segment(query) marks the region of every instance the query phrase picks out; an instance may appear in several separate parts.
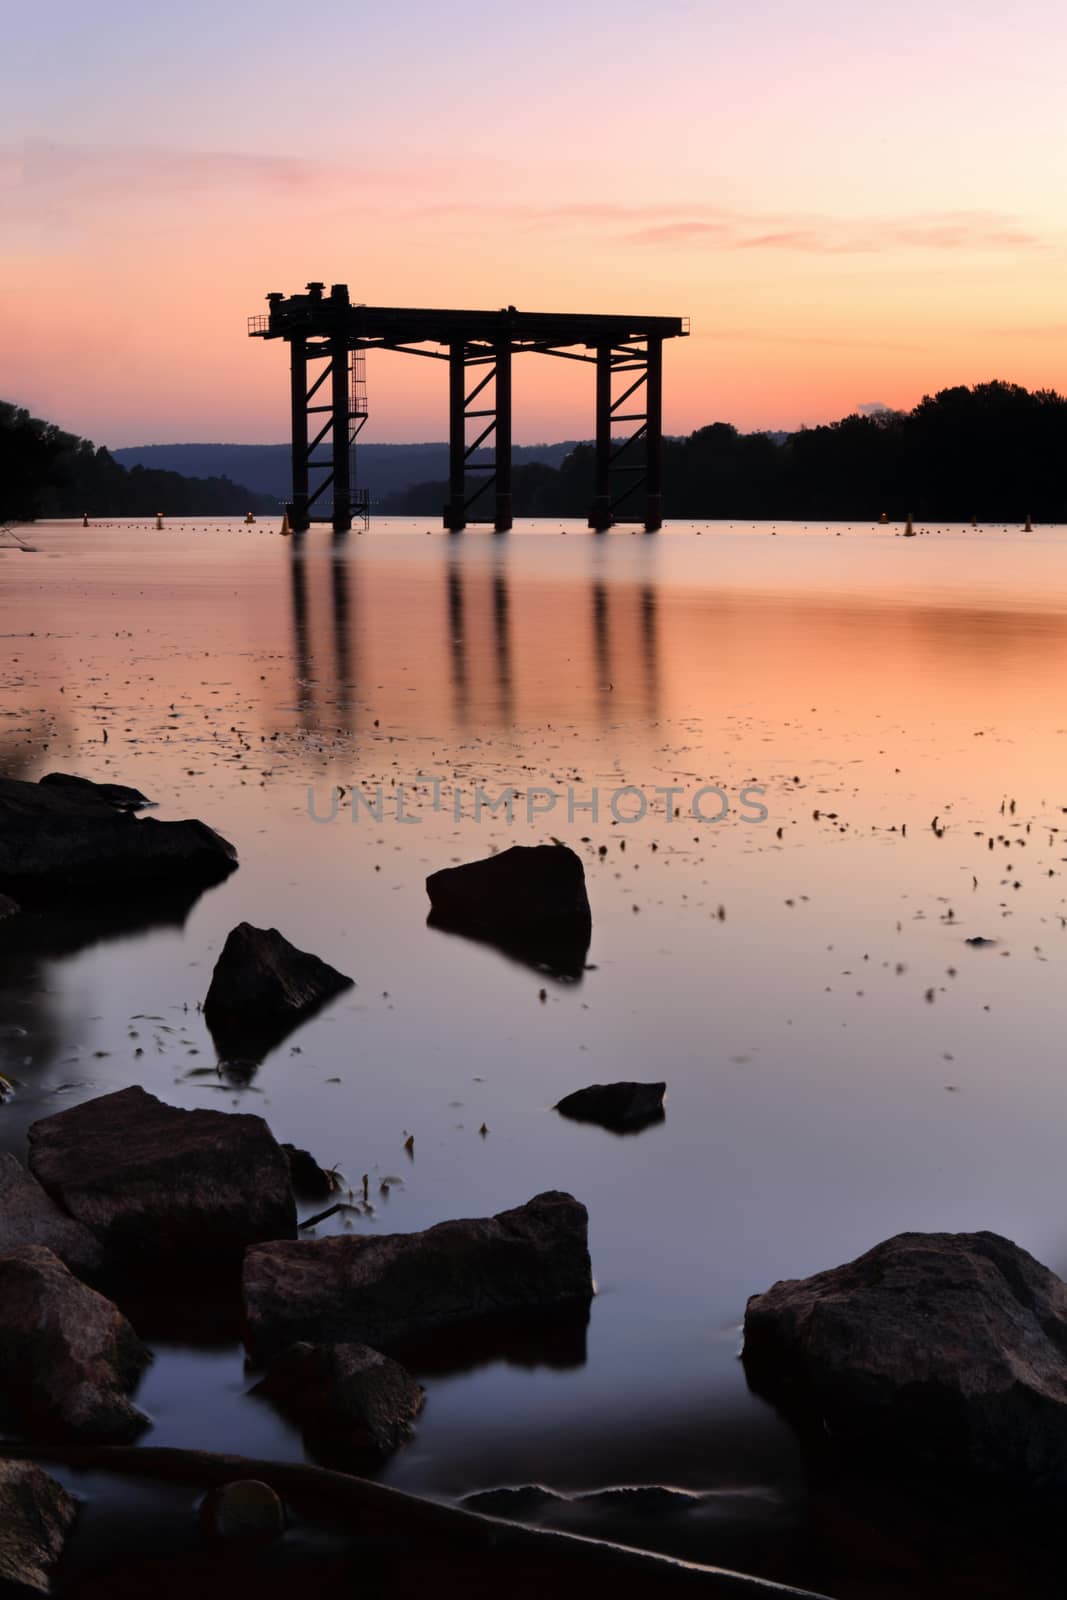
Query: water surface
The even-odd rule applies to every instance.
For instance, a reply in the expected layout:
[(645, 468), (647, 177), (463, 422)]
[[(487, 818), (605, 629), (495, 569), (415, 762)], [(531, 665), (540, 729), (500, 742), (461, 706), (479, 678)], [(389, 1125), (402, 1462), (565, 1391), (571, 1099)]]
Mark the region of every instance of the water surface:
[[(263, 523), (35, 524), (0, 552), (0, 767), (31, 778), (56, 768), (140, 786), (165, 817), (200, 816), (237, 845), (241, 870), (174, 921), (46, 955), (24, 952), (0, 976), (0, 1068), (19, 1082), (0, 1114), (0, 1139), (22, 1156), (27, 1123), (76, 1100), (137, 1081), (174, 1105), (249, 1109), (369, 1192), (377, 1212), (358, 1226), (398, 1231), (511, 1207), (548, 1188), (567, 1188), (587, 1204), (597, 1293), (587, 1328), (422, 1374), (429, 1396), (417, 1439), (383, 1470), (387, 1482), (441, 1496), (532, 1480), (566, 1491), (637, 1482), (730, 1492), (736, 1512), (711, 1526), (704, 1559), (780, 1568), (804, 1518), (803, 1472), (790, 1433), (747, 1389), (737, 1355), (745, 1299), (777, 1280), (837, 1264), (901, 1229), (996, 1229), (1060, 1272), (1067, 1268), (1062, 1142), (1067, 1106), (1060, 1005), (1065, 939), (1067, 533), (942, 527), (912, 541), (866, 526), (678, 524), (653, 537), (551, 524), (447, 538), (427, 523), (381, 520), (366, 535), (281, 539)], [(440, 866), (556, 836), (582, 853), (594, 918), (588, 972), (563, 985), (488, 948), (427, 928), (424, 877)], [(245, 1089), (222, 1079), (198, 1009), (227, 930), (240, 920), (273, 927), (354, 977), (357, 987), (276, 1049)], [(238, 1346), (164, 1345), (140, 1392), (157, 1442), (299, 1457), (300, 1438), (251, 1397)], [(667, 1080), (666, 1121), (631, 1139), (562, 1120), (550, 1108), (571, 1089), (618, 1078)], [(513, 814), (473, 814), (475, 789), (521, 791)], [(721, 822), (694, 819), (692, 795), (714, 784), (728, 797)], [(649, 800), (642, 820), (617, 820), (609, 799), (625, 785)], [(366, 797), (323, 823), (338, 785)], [(738, 797), (758, 785), (767, 820), (749, 820)], [(526, 816), (530, 789), (559, 794), (553, 809)]]

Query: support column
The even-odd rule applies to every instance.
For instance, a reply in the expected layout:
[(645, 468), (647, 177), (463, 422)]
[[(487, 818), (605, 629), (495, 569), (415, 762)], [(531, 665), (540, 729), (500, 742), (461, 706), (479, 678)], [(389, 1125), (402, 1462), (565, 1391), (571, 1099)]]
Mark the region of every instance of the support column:
[(495, 391), (496, 425), (494, 437), (495, 467), (495, 531), (500, 532), (510, 530), (513, 524), (512, 507), (512, 420), (511, 343), (509, 338), (496, 345)]
[(309, 525), (308, 506), (307, 391), (307, 360), (305, 335), (294, 334), (290, 341), (291, 385), (291, 502), (289, 508), (289, 524), (294, 533), (306, 531)]
[(589, 526), (597, 531), (606, 531), (612, 524), (610, 496), (612, 361), (611, 345), (598, 345), (596, 354), (595, 480), (593, 504), (589, 516)]
[(449, 497), (444, 510), (444, 527), (454, 532), (462, 530), (466, 525), (465, 506), (465, 452), (466, 448), (465, 397), (466, 372), (464, 359), (465, 345), (463, 339), (451, 343), (449, 347)]
[(657, 531), (662, 525), (662, 339), (650, 337), (647, 341), (646, 421), (646, 498), (645, 531)]
[(339, 329), (331, 337), (332, 475), (333, 505), (332, 525), (335, 532), (345, 532), (351, 529), (351, 452), (349, 432), (349, 362), (347, 332)]

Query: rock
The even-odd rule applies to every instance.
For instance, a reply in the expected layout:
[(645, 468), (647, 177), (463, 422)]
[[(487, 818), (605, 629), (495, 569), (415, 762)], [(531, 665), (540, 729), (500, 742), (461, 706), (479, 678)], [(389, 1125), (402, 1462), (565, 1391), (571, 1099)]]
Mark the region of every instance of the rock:
[(41, 1467), (29, 1461), (0, 1460), (0, 1594), (49, 1594), (52, 1572), (62, 1556), (68, 1534), (77, 1514), (77, 1501)]
[(42, 777), (38, 782), (59, 788), (73, 799), (97, 799), (118, 810), (134, 810), (141, 809), (153, 803), (137, 789), (117, 784), (96, 782), (71, 774), (53, 772)]
[(134, 1439), (148, 1421), (127, 1397), (152, 1358), (115, 1304), (77, 1280), (50, 1250), (42, 1246), (23, 1246), (0, 1256), (0, 1407), (13, 1424), (34, 1441), (68, 1441), (90, 1443), (121, 1443)]
[(536, 1519), (546, 1508), (566, 1504), (565, 1496), (539, 1485), (523, 1485), (478, 1491), (467, 1495), (459, 1502), (462, 1507), (483, 1515), (514, 1521)]
[(0, 922), (19, 913), (20, 908), (16, 901), (5, 895), (0, 892)]
[(850, 1263), (803, 1280), (781, 1282), (749, 1300), (745, 1316), (744, 1363), (750, 1385), (806, 1428), (828, 1431), (832, 1440), (864, 1450), (910, 1456), (942, 1469), (964, 1467), (1033, 1484), (1067, 1485), (1067, 1285), (1018, 1246), (990, 1232), (963, 1234), (907, 1233), (891, 1238)]
[(582, 1122), (593, 1122), (619, 1134), (636, 1132), (664, 1120), (663, 1100), (666, 1083), (617, 1082), (605, 1085), (595, 1084), (566, 1096), (555, 1108), (565, 1117)]
[(288, 1160), (292, 1185), (295, 1193), (303, 1199), (311, 1201), (325, 1201), (335, 1190), (335, 1184), (330, 1174), (320, 1166), (310, 1153), (285, 1142), (281, 1147)]
[(253, 1353), (267, 1361), (298, 1340), (321, 1344), (359, 1342), (381, 1349), (484, 1317), (589, 1301), (593, 1293), (586, 1209), (569, 1194), (551, 1192), (539, 1195), (525, 1205), (490, 1218), (444, 1222), (422, 1232), (377, 1236), (344, 1235), (293, 1243), (277, 1242), (253, 1247), (246, 1253), (243, 1277), (246, 1341)]
[(584, 968), (591, 937), (591, 916), (581, 858), (563, 845), (515, 846), (485, 859), (440, 870), (426, 878), (431, 907), (430, 925), (490, 942), (530, 964), (564, 977), (579, 977)]
[(271, 1365), (268, 1375), (253, 1391), (264, 1395), (300, 1426), (314, 1455), (339, 1461), (387, 1456), (412, 1436), (412, 1424), (422, 1408), (425, 1392), (411, 1374), (397, 1362), (366, 1345), (355, 1343), (319, 1346), (297, 1342)]
[(102, 1242), (108, 1265), (162, 1265), (177, 1261), (202, 1265), (235, 1260), (249, 1243), (295, 1236), (296, 1216), (287, 1158), (261, 1117), (249, 1114), (173, 1108), (136, 1086), (82, 1103), (35, 1123), (29, 1129), (30, 1167), (39, 1182), (71, 1215), (91, 1229)]
[(202, 822), (139, 819), (99, 793), (98, 785), (38, 784), (0, 777), (0, 887), (22, 901), (91, 892), (135, 897), (174, 887), (205, 886), (219, 881), (236, 868), (236, 852), (230, 844)]
[(240, 1479), (214, 1488), (206, 1495), (201, 1507), (201, 1525), (210, 1537), (227, 1541), (267, 1543), (277, 1540), (285, 1530), (286, 1520), (283, 1502), (270, 1486), (256, 1479)]
[(204, 1015), (221, 1056), (242, 1057), (262, 1055), (336, 994), (354, 985), (353, 981), (318, 958), (293, 946), (275, 929), (257, 929), (244, 922), (232, 929), (217, 961), (204, 1005)]
[(61, 1210), (13, 1154), (4, 1151), (0, 1156), (0, 1255), (24, 1245), (41, 1245), (47, 1247), (79, 1278), (93, 1280), (99, 1277), (103, 1258), (100, 1242), (90, 1230)]

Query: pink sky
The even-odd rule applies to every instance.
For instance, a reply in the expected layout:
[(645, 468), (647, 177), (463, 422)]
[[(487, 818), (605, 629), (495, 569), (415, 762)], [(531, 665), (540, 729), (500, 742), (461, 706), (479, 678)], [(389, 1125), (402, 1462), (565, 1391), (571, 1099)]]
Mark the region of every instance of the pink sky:
[[(1067, 44), (1067, 11), (1048, 0), (899, 3), (721, 4), (548, 3), (525, 12), (478, 3), (365, 5), (322, 0), (312, 30), (291, 4), (192, 4), (161, 17), (127, 0), (68, 5), (62, 30), (31, 14), (14, 23), (0, 124), (0, 394), (109, 445), (186, 440), (272, 441), (286, 436), (285, 348), (245, 339), (245, 322), (268, 290), (299, 291), (308, 279), (349, 282), (354, 300), (690, 315), (694, 336), (667, 351), (665, 425), (677, 433), (719, 418), (750, 428), (813, 424), (875, 401), (907, 407), (934, 387), (997, 377), (1067, 389), (1062, 152), (1067, 110), (1057, 79)], [(383, 354), (369, 361), (370, 439), (442, 438), (445, 377), (436, 365)], [(589, 435), (593, 394), (586, 369), (526, 357), (516, 372), (516, 438), (528, 440)]]

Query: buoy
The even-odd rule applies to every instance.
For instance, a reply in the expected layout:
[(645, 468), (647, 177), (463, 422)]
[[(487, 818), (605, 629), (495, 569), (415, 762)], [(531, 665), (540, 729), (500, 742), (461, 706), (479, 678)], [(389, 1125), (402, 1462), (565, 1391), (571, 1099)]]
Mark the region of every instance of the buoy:
[(244, 520), (246, 525), (255, 524), (256, 520), (254, 514), (250, 511), (248, 511), (245, 516)]
[(89, 521), (88, 513), (86, 511), (83, 515), (83, 527), (87, 528), (90, 526)]
[(1024, 531), (1029, 532), (1033, 532), (1031, 516), (1027, 514)]
[(283, 512), (283, 519), (280, 531), (282, 535), (288, 536), (292, 534), (287, 511)]
[(156, 517), (156, 527), (157, 531), (163, 531), (163, 515), (161, 512), (157, 512)]
[(883, 511), (880, 517), (879, 521), (881, 525), (887, 525), (889, 520), (887, 513)]

